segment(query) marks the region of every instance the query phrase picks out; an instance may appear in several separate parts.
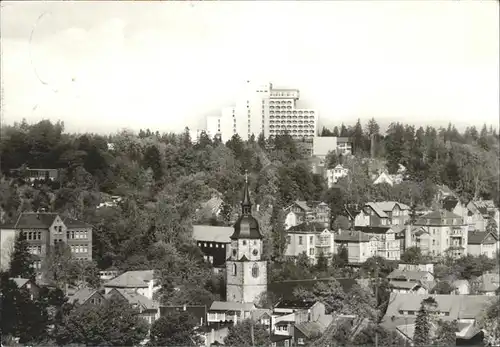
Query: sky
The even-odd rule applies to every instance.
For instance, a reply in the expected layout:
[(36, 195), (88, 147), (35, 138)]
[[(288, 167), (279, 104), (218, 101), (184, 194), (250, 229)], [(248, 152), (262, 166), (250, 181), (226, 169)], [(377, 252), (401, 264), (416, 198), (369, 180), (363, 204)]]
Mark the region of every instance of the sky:
[(124, 128), (180, 132), (186, 125), (193, 129), (205, 127), (205, 116), (220, 114), (220, 109), (234, 104), (237, 88), (247, 80), (272, 82), (274, 87), (299, 88), (301, 95), (299, 107), (317, 108), (320, 125), (354, 124), (357, 118), (364, 121), (374, 116), (382, 125), (397, 121), (418, 125), (445, 125), (451, 122), (459, 128), (486, 123), (499, 128), (499, 13), (497, 0), (473, 1), (293, 1), (238, 1), (125, 2), (115, 1), (1, 2), (1, 70), (3, 124), (11, 124), (26, 118), (30, 123), (44, 119), (64, 121), (67, 130), (73, 132), (114, 132)]

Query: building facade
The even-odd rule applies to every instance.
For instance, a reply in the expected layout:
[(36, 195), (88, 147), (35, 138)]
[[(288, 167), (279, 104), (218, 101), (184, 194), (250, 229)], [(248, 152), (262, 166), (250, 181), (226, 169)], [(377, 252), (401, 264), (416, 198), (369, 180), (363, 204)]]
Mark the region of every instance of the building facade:
[(294, 226), (287, 230), (287, 241), (284, 255), (288, 257), (296, 257), (302, 254), (306, 254), (312, 264), (317, 263), (317, 259), (322, 255), (330, 259), (334, 253), (334, 234), (321, 223), (310, 223), (306, 222), (298, 225)]
[(262, 258), (263, 246), (263, 237), (260, 232), (258, 222), (251, 214), (251, 205), (247, 177), (245, 181), (244, 194), (242, 204), (242, 214), (234, 225), (234, 232), (231, 236), (231, 246), (228, 250), (226, 265), (226, 294), (228, 302), (251, 303), (258, 301), (262, 293), (267, 292), (267, 262)]
[[(467, 255), (468, 235), (468, 225), (464, 223), (463, 218), (451, 212), (444, 210), (437, 210), (420, 217), (413, 225), (418, 227), (419, 235), (412, 233), (413, 228), (407, 225), (406, 244), (407, 248), (415, 246), (420, 247), (423, 254), (434, 256), (444, 256), (448, 254), (453, 257), (459, 257)], [(417, 235), (419, 238), (417, 242)]]
[(385, 201), (383, 202), (371, 202), (367, 203), (355, 218), (355, 226), (369, 226), (373, 227), (395, 225), (405, 225), (410, 219), (410, 207), (402, 203), (391, 201)]
[(355, 229), (367, 235), (371, 238), (377, 238), (376, 255), (384, 258), (390, 260), (400, 260), (401, 250), (400, 241), (396, 239), (396, 233), (390, 226), (382, 227), (366, 227), (355, 227)]
[(41, 263), (50, 251), (53, 246), (61, 242), (66, 243), (71, 250), (73, 258), (81, 260), (92, 260), (92, 226), (86, 223), (69, 218), (64, 218), (55, 213), (44, 213), (24, 212), (19, 215), (15, 223), (8, 225), (2, 225), (0, 228), (0, 235), (2, 251), (1, 264), (1, 268), (6, 268), (10, 262), (10, 254), (12, 251), (16, 236), (23, 232), (28, 244), (28, 249), (34, 257), (34, 266), (36, 270), (41, 270)]
[(329, 207), (326, 203), (317, 201), (309, 202), (297, 200), (291, 205), (285, 208), (285, 211), (287, 214), (285, 218), (285, 228), (288, 229), (293, 226), (303, 223), (308, 222), (320, 223), (326, 228), (330, 227), (331, 215), (331, 211)]
[(340, 178), (345, 177), (348, 175), (349, 171), (347, 168), (340, 164), (339, 164), (332, 169), (330, 169), (326, 170), (326, 175), (328, 187), (329, 188), (333, 187), (337, 182)]
[(295, 138), (313, 138), (317, 132), (317, 124), (318, 116), (316, 110), (299, 108), (297, 104), (300, 94), (298, 89), (274, 89), (271, 83), (259, 84), (247, 81), (234, 106), (224, 108), (219, 118), (213, 117), (207, 118), (207, 134), (220, 134), (223, 141), (228, 141), (236, 132), (243, 140), (247, 140), (253, 135), (257, 138), (262, 132), (266, 138), (287, 132)]

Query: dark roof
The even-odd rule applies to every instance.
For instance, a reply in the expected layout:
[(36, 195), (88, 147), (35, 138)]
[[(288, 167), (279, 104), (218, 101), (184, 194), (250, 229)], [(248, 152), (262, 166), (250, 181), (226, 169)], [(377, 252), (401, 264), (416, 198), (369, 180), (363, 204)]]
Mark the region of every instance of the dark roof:
[[(463, 223), (463, 218), (449, 211), (445, 210), (437, 210), (426, 214), (420, 217), (414, 224), (417, 225), (452, 225), (452, 219), (456, 219)], [(461, 224), (456, 224), (459, 225)]]
[(282, 281), (278, 282), (272, 282), (268, 284), (268, 291), (272, 292), (276, 296), (284, 300), (297, 300), (293, 294), (294, 290), (301, 287), (305, 289), (312, 289), (316, 283), (321, 282), (328, 282), (334, 280), (338, 281), (341, 286), (345, 292), (349, 292), (353, 285), (357, 284), (356, 280), (352, 278), (340, 278), (336, 279), (332, 278), (325, 278), (323, 279), (295, 280)]
[(493, 244), (497, 242), (498, 240), (498, 236), (493, 233), (485, 231), (469, 231), (468, 234), (468, 244)]
[(355, 226), (355, 230), (356, 230), (360, 231), (364, 233), (383, 234), (388, 232), (391, 228), (391, 226), (373, 226), (375, 227), (369, 226)]
[(271, 342), (277, 342), (284, 341), (292, 339), (292, 336), (284, 335), (276, 335), (272, 334), (270, 338)]
[(262, 239), (263, 237), (259, 230), (259, 225), (257, 221), (251, 214), (251, 205), (248, 184), (248, 179), (245, 180), (244, 193), (243, 200), (241, 204), (242, 208), (242, 214), (234, 224), (234, 233), (229, 237), (233, 240), (242, 239)]
[(326, 228), (324, 223), (312, 222), (305, 222), (291, 227), (286, 231), (317, 231), (319, 232), (329, 228)]
[(18, 217), (13, 227), (17, 229), (26, 228), (41, 228), (45, 229), (51, 226), (58, 215), (57, 213), (44, 213), (26, 212), (22, 212)]

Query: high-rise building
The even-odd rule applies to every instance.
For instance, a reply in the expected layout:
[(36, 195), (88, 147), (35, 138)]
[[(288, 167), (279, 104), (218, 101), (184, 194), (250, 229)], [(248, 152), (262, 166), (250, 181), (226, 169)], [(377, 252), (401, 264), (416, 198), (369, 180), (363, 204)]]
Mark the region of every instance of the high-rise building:
[(238, 134), (243, 140), (247, 140), (253, 135), (257, 138), (262, 132), (266, 138), (287, 132), (294, 137), (310, 139), (316, 135), (318, 118), (316, 110), (296, 108), (299, 97), (299, 89), (273, 89), (272, 83), (258, 84), (247, 81), (234, 106), (223, 108), (220, 117), (207, 117), (207, 132), (212, 136), (219, 133), (223, 141), (228, 141), (234, 134)]

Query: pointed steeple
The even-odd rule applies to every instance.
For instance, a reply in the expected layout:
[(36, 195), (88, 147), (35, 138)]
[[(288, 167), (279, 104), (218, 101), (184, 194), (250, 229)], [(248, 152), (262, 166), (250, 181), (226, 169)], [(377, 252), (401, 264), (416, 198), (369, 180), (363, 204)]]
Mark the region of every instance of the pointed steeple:
[(250, 199), (248, 183), (248, 173), (246, 169), (245, 171), (245, 182), (243, 199), (241, 204), (242, 208), (242, 214), (245, 215), (251, 215), (251, 207), (252, 205)]

